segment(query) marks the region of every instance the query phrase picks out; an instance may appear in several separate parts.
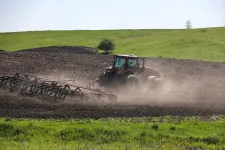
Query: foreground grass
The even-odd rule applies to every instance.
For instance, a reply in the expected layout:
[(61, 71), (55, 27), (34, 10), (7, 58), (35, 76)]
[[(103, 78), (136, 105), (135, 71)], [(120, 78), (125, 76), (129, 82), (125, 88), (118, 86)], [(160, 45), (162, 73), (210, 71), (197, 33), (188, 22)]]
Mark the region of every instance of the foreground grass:
[(17, 50), (24, 49), (57, 45), (60, 46), (64, 45), (75, 46), (86, 46), (97, 47), (98, 43), (104, 38), (109, 38), (115, 40), (116, 48), (115, 53), (131, 53), (142, 56), (163, 57), (173, 58), (192, 59), (198, 60), (217, 61), (225, 61), (225, 27), (218, 28), (199, 29), (185, 30), (176, 30), (170, 29), (164, 30), (160, 29), (156, 30), (114, 30), (92, 31), (54, 31), (32, 32), (8, 33), (0, 33), (0, 48), (9, 51), (13, 51)]
[(217, 118), (213, 117), (209, 118), (189, 117), (172, 117), (166, 116), (157, 118), (151, 117), (143, 118), (109, 118), (97, 120), (89, 119), (56, 120), (50, 119), (46, 120), (24, 119), (12, 119), (4, 118), (0, 119), (0, 149), (8, 150), (25, 149), (46, 149), (50, 150), (63, 149), (139, 149), (190, 149), (194, 148), (209, 149), (225, 149), (225, 117), (221, 116)]

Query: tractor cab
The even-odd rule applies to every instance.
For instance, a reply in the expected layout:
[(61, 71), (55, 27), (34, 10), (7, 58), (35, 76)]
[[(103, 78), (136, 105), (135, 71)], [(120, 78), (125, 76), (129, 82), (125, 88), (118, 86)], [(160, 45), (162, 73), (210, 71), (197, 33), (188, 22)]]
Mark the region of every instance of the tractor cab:
[(103, 71), (99, 76), (98, 83), (101, 85), (114, 85), (118, 83), (120, 84), (129, 83), (138, 83), (140, 80), (146, 82), (149, 80), (155, 80), (156, 82), (155, 78), (160, 78), (160, 73), (156, 70), (146, 67), (145, 66), (145, 59), (144, 57), (140, 57), (130, 54), (132, 55), (114, 55), (114, 58), (113, 65), (105, 68), (107, 69)]
[(139, 71), (139, 66), (138, 57), (132, 54), (130, 55), (115, 55), (114, 57), (113, 70), (117, 71), (115, 72), (120, 71), (130, 71), (135, 72), (135, 73)]

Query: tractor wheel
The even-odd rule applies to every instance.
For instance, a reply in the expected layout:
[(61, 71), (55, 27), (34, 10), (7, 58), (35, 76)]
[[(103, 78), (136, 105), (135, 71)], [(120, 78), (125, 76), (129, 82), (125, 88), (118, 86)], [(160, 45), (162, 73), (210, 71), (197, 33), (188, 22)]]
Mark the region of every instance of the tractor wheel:
[(131, 74), (127, 76), (126, 79), (126, 84), (130, 86), (135, 85), (136, 86), (139, 81), (139, 79), (136, 75), (132, 74)]

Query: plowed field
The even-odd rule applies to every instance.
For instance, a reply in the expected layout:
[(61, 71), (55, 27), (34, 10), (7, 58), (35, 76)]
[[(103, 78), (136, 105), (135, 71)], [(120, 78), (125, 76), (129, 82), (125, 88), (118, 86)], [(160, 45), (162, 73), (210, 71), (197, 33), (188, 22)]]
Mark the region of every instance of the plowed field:
[[(146, 116), (175, 115), (183, 116), (204, 115), (225, 114), (225, 63), (217, 63), (197, 61), (157, 58), (148, 58), (146, 66), (159, 70), (162, 74), (164, 79), (164, 87), (158, 95), (151, 93), (149, 93), (147, 97), (143, 97), (143, 91), (122, 91), (124, 90), (115, 91), (118, 95), (118, 102), (113, 104), (107, 103), (90, 103), (84, 104), (56, 103), (43, 101), (33, 98), (20, 97), (16, 95), (10, 95), (4, 92), (0, 92), (0, 116), (3, 117), (9, 116), (10, 117), (53, 118), (84, 118), (89, 117), (93, 118), (108, 117), (123, 117)], [(112, 60), (112, 56), (91, 54), (61, 53), (55, 53), (26, 51), (28, 52), (4, 53), (0, 53), (0, 73), (4, 74), (25, 73), (45, 77), (52, 80), (60, 81), (78, 85), (87, 85), (89, 81), (94, 80), (99, 72), (107, 66), (111, 65)]]

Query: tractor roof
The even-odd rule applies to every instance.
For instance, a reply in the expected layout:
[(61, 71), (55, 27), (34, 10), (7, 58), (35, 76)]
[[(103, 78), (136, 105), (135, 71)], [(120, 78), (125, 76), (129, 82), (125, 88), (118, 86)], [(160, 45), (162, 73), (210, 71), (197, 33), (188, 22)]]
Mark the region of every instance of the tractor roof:
[(114, 56), (125, 57), (137, 58), (139, 57), (132, 54), (129, 55), (125, 54), (117, 54)]

